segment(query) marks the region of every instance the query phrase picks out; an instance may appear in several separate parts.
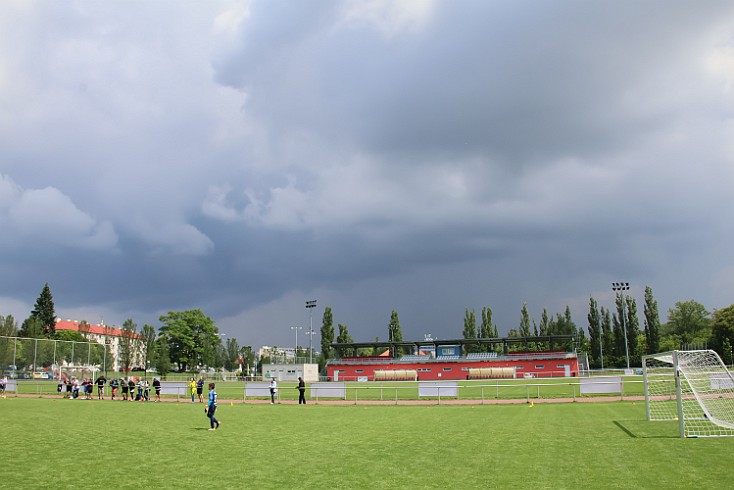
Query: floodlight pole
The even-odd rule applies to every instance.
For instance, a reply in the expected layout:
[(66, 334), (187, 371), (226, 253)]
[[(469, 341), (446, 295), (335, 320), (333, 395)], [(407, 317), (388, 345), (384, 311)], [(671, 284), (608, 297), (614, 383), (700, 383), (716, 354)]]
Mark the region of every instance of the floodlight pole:
[(294, 364), (298, 363), (297, 362), (297, 356), (298, 340), (297, 342), (298, 336), (298, 330), (300, 330), (303, 328), (300, 326), (291, 326), (290, 328), (291, 330), (295, 330), (295, 338), (294, 359)]
[(308, 335), (309, 333), (309, 364), (312, 364), (313, 351), (312, 346), (312, 340), (314, 331), (313, 330), (312, 313), (312, 309), (316, 307), (317, 300), (306, 301), (306, 307), (309, 312), (310, 325)]
[(629, 351), (628, 344), (627, 335), (625, 319), (625, 305), (626, 299), (621, 291), (625, 291), (629, 290), (629, 283), (624, 283), (620, 282), (618, 283), (612, 283), (612, 290), (616, 292), (619, 291), (619, 295), (621, 299), (621, 314), (622, 326), (624, 334), (627, 370), (631, 369), (630, 368)]

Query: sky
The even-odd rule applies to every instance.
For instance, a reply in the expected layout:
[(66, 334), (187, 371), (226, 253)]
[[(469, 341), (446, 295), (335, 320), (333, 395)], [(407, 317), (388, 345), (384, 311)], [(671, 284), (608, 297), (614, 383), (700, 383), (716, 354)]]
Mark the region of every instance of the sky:
[(160, 314), (200, 308), (226, 336), (244, 345), (293, 346), (300, 325), (299, 345), (309, 345), (305, 333), (313, 322), (315, 346), (325, 306), (333, 310), (334, 325), (345, 324), (355, 341), (385, 340), (392, 309), (398, 312), (404, 339), (461, 338), (465, 312), (490, 307), (501, 336), (519, 325), (523, 303), (537, 323), (545, 307), (552, 316), (570, 307), (575, 324), (585, 327), (590, 296), (607, 308), (613, 308), (612, 282), (629, 282), (641, 315), (645, 286), (651, 286), (663, 321), (677, 301), (696, 300), (710, 311), (734, 304), (734, 3), (727, 1), (399, 1), (129, 1), (123, 2), (6, 0), (0, 6), (0, 314), (26, 319), (46, 282), (50, 286), (59, 317), (120, 326), (127, 319), (160, 327)]

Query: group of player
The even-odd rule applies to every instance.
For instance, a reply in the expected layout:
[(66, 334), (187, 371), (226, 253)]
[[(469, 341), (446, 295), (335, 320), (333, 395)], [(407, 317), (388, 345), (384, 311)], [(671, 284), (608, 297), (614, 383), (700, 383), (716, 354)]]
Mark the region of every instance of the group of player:
[[(84, 399), (92, 399), (93, 386), (97, 385), (97, 395), (100, 400), (104, 400), (104, 388), (108, 381), (104, 375), (100, 375), (94, 382), (91, 378), (84, 378), (80, 383), (79, 378), (63, 376), (59, 382), (56, 390), (61, 394), (63, 390), (63, 398), (76, 399), (80, 398), (80, 391), (82, 392)], [(147, 380), (130, 376), (118, 379), (114, 378), (109, 381), (111, 392), (111, 400), (116, 400), (118, 389), (122, 389), (122, 401), (149, 401), (150, 386)], [(154, 378), (152, 384), (155, 391), (155, 402), (160, 402), (160, 397), (161, 386), (159, 378)]]

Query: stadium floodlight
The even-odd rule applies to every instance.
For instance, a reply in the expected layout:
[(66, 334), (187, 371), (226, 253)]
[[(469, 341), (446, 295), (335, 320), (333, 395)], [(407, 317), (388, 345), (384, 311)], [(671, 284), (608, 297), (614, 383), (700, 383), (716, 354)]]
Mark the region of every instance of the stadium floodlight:
[(313, 351), (312, 346), (312, 340), (314, 332), (313, 330), (312, 313), (312, 309), (316, 307), (317, 300), (306, 301), (306, 307), (309, 312), (310, 325), (309, 330), (307, 333), (309, 336), (309, 364), (312, 364)]
[(627, 337), (627, 333), (625, 321), (625, 303), (626, 299), (621, 291), (626, 291), (630, 289), (628, 281), (627, 283), (620, 282), (612, 283), (612, 290), (621, 297), (621, 307), (622, 309), (621, 314), (622, 326), (624, 334), (625, 348), (626, 362), (628, 371), (630, 370), (629, 349)]
[(673, 351), (643, 356), (642, 361), (646, 408), (647, 421), (678, 421), (680, 437), (711, 437), (734, 436), (734, 378), (716, 352), (712, 350), (696, 350), (692, 351)]
[(295, 330), (295, 338), (294, 359), (294, 364), (297, 363), (297, 359), (298, 337), (298, 330), (300, 330), (303, 328), (300, 326), (291, 326), (290, 328), (291, 330)]

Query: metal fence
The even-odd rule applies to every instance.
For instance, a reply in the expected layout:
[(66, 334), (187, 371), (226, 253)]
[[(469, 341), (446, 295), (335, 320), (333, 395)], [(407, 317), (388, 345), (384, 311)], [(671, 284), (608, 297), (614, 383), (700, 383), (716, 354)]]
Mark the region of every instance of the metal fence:
[(113, 364), (113, 360), (105, 345), (94, 342), (83, 342), (47, 339), (16, 337), (0, 336), (0, 373), (11, 379), (47, 379), (58, 378), (65, 375), (78, 377), (93, 376), (93, 372), (104, 371)]

